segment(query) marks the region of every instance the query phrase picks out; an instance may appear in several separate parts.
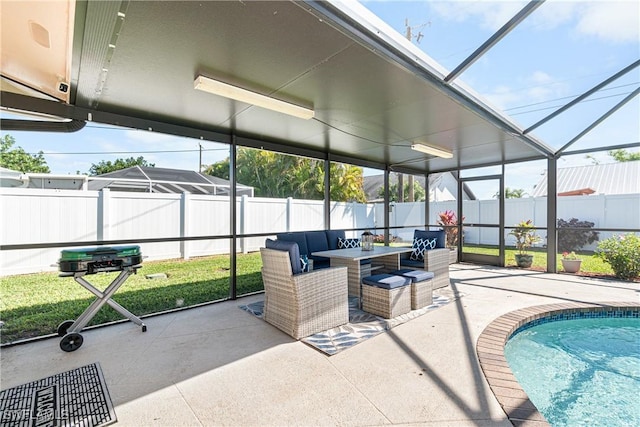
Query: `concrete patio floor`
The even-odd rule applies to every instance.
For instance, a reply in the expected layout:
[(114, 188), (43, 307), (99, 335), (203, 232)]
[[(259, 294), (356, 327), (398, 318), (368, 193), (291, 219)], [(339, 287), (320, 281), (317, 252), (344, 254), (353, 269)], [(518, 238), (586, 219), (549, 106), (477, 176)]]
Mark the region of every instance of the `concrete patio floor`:
[(391, 425), (466, 426), (511, 426), (488, 386), (479, 365), (475, 349), (478, 336), (491, 321), (510, 311), (529, 306), (562, 302), (639, 301), (639, 284), (529, 271), (456, 264), (451, 267), (452, 291), (462, 295), (457, 300), (334, 356), (327, 356), (301, 342), (297, 342), (268, 324), (237, 307), (264, 297), (260, 295), (144, 319), (149, 329), (146, 333), (130, 322), (84, 331), (84, 345), (72, 354), (60, 351), (58, 337), (0, 349), (0, 388), (5, 389), (95, 362), (101, 365), (120, 426), (297, 425), (336, 425), (359, 426)]

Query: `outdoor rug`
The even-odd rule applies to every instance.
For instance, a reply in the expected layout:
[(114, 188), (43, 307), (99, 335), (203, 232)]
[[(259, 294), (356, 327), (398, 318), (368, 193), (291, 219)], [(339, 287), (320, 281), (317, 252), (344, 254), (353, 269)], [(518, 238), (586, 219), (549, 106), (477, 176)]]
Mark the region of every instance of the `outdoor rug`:
[[(450, 303), (462, 295), (457, 294), (442, 295), (436, 290), (433, 295), (433, 304), (417, 310), (413, 310), (406, 314), (390, 319), (386, 319), (363, 311), (358, 308), (358, 297), (349, 297), (349, 323), (326, 331), (309, 336), (299, 340), (328, 355), (333, 355), (397, 326)], [(240, 308), (262, 319), (264, 301), (257, 302), (240, 306)]]
[(95, 427), (108, 425), (117, 421), (111, 400), (99, 364), (94, 363), (85, 366), (12, 388), (0, 391), (0, 426), (13, 427), (58, 426), (63, 427), (72, 426)]

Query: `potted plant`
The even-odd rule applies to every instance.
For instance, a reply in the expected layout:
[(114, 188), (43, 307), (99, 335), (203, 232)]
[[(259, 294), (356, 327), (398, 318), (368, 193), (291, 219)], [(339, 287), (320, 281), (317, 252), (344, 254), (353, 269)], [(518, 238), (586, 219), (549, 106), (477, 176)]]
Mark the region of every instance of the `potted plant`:
[(574, 251), (569, 252), (563, 252), (561, 261), (563, 266), (564, 271), (570, 273), (577, 273), (580, 269), (582, 260), (576, 255)]
[[(450, 249), (449, 258), (449, 263), (451, 264), (457, 262), (458, 254), (458, 235), (459, 233), (457, 215), (451, 210), (447, 210), (438, 214), (439, 218), (436, 224), (443, 226), (446, 236), (446, 247)], [(463, 221), (464, 217), (460, 220)]]
[(518, 253), (514, 255), (518, 267), (525, 268), (531, 267), (533, 260), (533, 255), (529, 254), (527, 251), (532, 245), (541, 241), (541, 239), (535, 232), (534, 226), (532, 220), (521, 221), (508, 233), (516, 238), (516, 246)]

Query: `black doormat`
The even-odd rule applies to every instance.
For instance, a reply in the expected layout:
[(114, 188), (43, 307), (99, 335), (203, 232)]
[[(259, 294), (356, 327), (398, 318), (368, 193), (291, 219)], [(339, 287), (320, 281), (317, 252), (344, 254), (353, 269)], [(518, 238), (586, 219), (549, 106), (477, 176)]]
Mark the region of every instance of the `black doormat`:
[(78, 426), (91, 427), (105, 426), (117, 421), (115, 413), (99, 363), (94, 363), (89, 365), (58, 374), (26, 384), (0, 391), (0, 426), (33, 427), (45, 426), (56, 427)]

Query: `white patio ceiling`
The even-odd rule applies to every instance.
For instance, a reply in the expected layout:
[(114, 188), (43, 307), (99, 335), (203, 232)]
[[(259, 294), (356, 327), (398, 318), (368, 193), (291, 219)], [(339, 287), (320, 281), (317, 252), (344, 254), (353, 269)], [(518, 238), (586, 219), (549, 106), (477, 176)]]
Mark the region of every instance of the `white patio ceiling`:
[[(422, 173), (553, 156), (555, 150), (489, 106), (470, 90), (459, 85), (441, 66), (361, 6), (346, 2), (116, 1), (54, 2), (59, 8), (72, 6), (74, 19), (73, 38), (65, 42), (72, 46), (68, 76), (57, 80), (55, 88), (43, 91), (59, 99), (46, 102), (20, 86), (35, 87), (34, 75), (48, 73), (47, 63), (27, 61), (26, 48), (16, 49), (17, 40), (33, 38), (31, 9), (20, 2), (2, 2), (2, 24), (12, 21), (13, 37), (2, 37), (3, 106), (55, 114), (80, 121), (90, 120), (230, 142), (233, 136), (238, 143), (256, 147), (283, 148), (292, 152), (324, 155), (337, 160), (357, 159), (369, 165), (388, 166), (391, 170)], [(203, 75), (315, 110), (315, 117), (307, 121), (193, 89), (196, 76)], [(451, 150), (454, 156), (449, 160), (416, 152), (410, 148), (413, 141), (422, 141)], [(38, 14), (38, 23), (47, 30), (60, 23), (60, 14)], [(60, 91), (59, 83), (69, 84), (68, 92)], [(32, 73), (11, 72), (22, 67)], [(41, 7), (53, 7), (51, 2), (42, 2)], [(67, 46), (63, 43), (56, 47), (63, 52)]]

